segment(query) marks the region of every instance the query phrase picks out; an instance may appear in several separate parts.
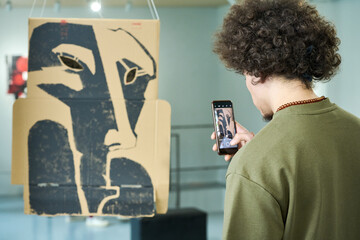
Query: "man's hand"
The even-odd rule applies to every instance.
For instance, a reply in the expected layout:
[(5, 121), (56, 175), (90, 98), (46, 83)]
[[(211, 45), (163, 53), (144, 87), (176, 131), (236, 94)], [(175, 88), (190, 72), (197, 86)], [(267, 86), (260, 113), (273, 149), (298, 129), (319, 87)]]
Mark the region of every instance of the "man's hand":
[[(236, 129), (237, 133), (236, 134), (230, 143), (232, 145), (238, 145), (238, 149), (239, 149), (252, 139), (254, 137), (254, 133), (252, 132), (250, 132), (244, 127), (237, 122), (236, 123)], [(229, 161), (233, 156), (234, 155), (225, 155), (224, 157), (225, 161)], [(215, 133), (214, 131), (211, 135), (211, 139), (215, 140), (216, 138)], [(213, 151), (217, 151), (217, 144), (215, 143), (212, 148)]]

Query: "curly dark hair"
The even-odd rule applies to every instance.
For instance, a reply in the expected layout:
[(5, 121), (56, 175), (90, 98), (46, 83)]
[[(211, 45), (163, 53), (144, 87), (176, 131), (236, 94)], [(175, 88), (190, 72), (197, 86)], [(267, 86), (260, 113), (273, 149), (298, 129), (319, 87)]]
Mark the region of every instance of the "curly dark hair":
[(241, 74), (247, 73), (259, 77), (262, 82), (269, 76), (274, 75), (282, 76), (288, 79), (301, 79), (307, 88), (312, 88), (312, 80), (323, 81), (329, 80), (336, 72), (341, 62), (341, 56), (337, 53), (340, 40), (337, 36), (334, 25), (324, 19), (313, 6), (302, 0), (246, 0), (241, 3), (233, 5), (224, 20), (222, 28), (215, 35), (214, 51), (225, 64), (227, 68), (232, 69)]

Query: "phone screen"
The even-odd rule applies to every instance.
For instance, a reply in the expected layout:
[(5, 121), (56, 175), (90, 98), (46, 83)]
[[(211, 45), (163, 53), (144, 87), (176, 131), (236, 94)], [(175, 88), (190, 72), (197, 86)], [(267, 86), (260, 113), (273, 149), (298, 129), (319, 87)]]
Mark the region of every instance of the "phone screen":
[(236, 133), (235, 128), (235, 123), (233, 113), (232, 103), (230, 102), (225, 101), (223, 102), (214, 102), (213, 104), (213, 108), (215, 120), (215, 124), (217, 137), (219, 146), (220, 149), (233, 148), (237, 149), (237, 145), (230, 145), (230, 141), (232, 140)]

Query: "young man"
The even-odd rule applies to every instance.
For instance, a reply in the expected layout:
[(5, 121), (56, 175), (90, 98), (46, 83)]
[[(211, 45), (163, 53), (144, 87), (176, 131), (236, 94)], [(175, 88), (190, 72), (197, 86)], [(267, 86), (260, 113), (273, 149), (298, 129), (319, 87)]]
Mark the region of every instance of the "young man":
[[(242, 239), (246, 240), (283, 239), (299, 240), (322, 239), (360, 239), (360, 143), (360, 119), (337, 106), (324, 97), (318, 97), (312, 90), (314, 81), (328, 80), (334, 75), (341, 61), (337, 52), (340, 41), (337, 37), (333, 25), (322, 18), (313, 6), (299, 0), (245, 0), (242, 4), (233, 5), (225, 19), (221, 30), (216, 34), (215, 51), (228, 68), (246, 76), (246, 85), (251, 94), (254, 103), (265, 118), (272, 121), (255, 136), (240, 125), (236, 125), (238, 131), (231, 144), (239, 144), (239, 150), (231, 160), (226, 177), (226, 189), (223, 239)], [(232, 156), (227, 155), (224, 159), (229, 160)]]

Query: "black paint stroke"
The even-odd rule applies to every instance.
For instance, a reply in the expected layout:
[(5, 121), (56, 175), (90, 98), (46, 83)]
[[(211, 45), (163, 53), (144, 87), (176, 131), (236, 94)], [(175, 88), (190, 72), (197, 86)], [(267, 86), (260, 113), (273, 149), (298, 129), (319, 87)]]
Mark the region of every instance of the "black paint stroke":
[(56, 214), (60, 208), (63, 212), (80, 213), (80, 204), (77, 195), (77, 188), (75, 184), (74, 171), (73, 155), (68, 142), (68, 134), (66, 129), (59, 124), (48, 120), (43, 120), (36, 123), (30, 130), (28, 139), (29, 155), (30, 164), (29, 165), (29, 178), (30, 204), (37, 214)]
[[(104, 206), (103, 211), (105, 213), (113, 213), (128, 216), (146, 215), (150, 215), (154, 213), (153, 197), (154, 199), (153, 188), (150, 176), (149, 176), (144, 168), (139, 164), (127, 158), (112, 159), (110, 175), (112, 186), (120, 186), (120, 194), (119, 198), (110, 201)], [(127, 169), (127, 171), (123, 171), (123, 169)]]

